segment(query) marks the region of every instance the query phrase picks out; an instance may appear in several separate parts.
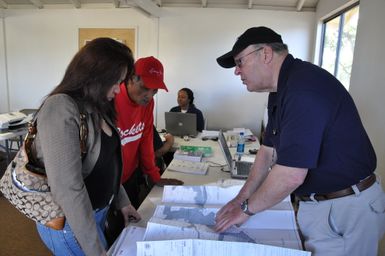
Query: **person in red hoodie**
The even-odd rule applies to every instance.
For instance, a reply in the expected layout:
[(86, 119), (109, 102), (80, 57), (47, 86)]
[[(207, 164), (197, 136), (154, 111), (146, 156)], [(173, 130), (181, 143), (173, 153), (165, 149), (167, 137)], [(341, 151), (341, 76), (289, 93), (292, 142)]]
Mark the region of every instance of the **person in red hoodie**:
[(117, 113), (117, 127), (120, 134), (123, 156), (123, 168), (122, 183), (127, 192), (132, 204), (135, 208), (139, 207), (141, 203), (139, 199), (140, 189), (140, 181), (143, 176), (143, 173), (148, 175), (152, 182), (160, 186), (167, 185), (180, 185), (184, 183), (175, 179), (160, 179), (160, 169), (155, 165), (155, 157), (153, 143), (153, 116), (154, 102), (153, 97), (158, 91), (158, 89), (168, 90), (164, 82), (163, 66), (160, 61), (152, 56), (138, 59), (135, 64), (135, 74), (131, 80), (126, 84), (122, 83), (120, 86), (120, 92), (115, 98), (115, 106)]

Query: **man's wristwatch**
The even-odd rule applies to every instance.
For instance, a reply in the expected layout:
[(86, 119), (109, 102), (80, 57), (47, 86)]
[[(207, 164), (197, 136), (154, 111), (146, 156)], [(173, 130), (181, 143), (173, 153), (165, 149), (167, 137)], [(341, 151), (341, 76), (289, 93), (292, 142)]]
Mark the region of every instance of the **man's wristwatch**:
[(242, 202), (241, 207), (242, 211), (246, 214), (250, 216), (252, 216), (256, 214), (251, 212), (250, 213), (248, 206), (249, 208), (248, 203), (248, 199), (246, 199), (246, 200)]

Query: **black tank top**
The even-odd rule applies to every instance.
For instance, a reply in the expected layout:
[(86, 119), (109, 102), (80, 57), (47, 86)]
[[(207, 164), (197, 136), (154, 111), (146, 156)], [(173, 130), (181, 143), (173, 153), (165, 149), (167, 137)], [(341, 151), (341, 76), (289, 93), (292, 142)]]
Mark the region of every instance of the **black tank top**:
[(100, 209), (105, 207), (109, 202), (113, 194), (117, 193), (118, 189), (119, 181), (118, 173), (119, 173), (118, 167), (118, 163), (120, 156), (120, 149), (119, 145), (120, 141), (116, 133), (113, 132), (112, 136), (108, 136), (102, 129), (101, 136), (101, 144), (100, 153), (97, 161), (91, 173), (86, 178), (84, 181), (92, 204), (93, 209)]

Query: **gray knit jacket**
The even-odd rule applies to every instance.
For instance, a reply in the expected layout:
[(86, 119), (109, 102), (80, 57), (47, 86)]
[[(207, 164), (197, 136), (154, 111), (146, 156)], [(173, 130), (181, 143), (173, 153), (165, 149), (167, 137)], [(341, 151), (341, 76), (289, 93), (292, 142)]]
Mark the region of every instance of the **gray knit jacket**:
[[(59, 204), (63, 210), (66, 218), (76, 238), (86, 255), (100, 255), (103, 250), (102, 245), (98, 237), (98, 235), (92, 207), (84, 182), (84, 180), (93, 169), (99, 156), (101, 144), (101, 129), (94, 124), (101, 124), (97, 114), (86, 108), (87, 114), (88, 135), (87, 142), (87, 153), (84, 159), (81, 159), (79, 135), (80, 115), (78, 107), (76, 103), (70, 96), (63, 94), (57, 94), (46, 99), (43, 106), (37, 114), (37, 135), (34, 143), (38, 160), (44, 164), (52, 194), (55, 202)], [(123, 187), (120, 185), (118, 196), (114, 199), (114, 203), (118, 209), (131, 204)], [(106, 120), (112, 128), (116, 126), (109, 120)], [(121, 162), (115, 166), (122, 166)], [(122, 171), (120, 167), (119, 175)]]

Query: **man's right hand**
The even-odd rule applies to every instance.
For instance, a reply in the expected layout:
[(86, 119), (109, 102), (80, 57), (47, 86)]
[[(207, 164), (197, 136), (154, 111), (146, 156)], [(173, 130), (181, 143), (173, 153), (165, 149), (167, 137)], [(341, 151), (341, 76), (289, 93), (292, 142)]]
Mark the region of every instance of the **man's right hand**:
[(225, 205), (217, 212), (216, 217), (216, 221), (217, 221), (222, 218), (223, 218), (224, 215), (229, 212), (234, 211), (234, 209), (239, 208), (242, 202), (240, 199), (234, 198)]
[(156, 181), (155, 185), (162, 187), (166, 185), (183, 185), (184, 183), (183, 181), (176, 179), (170, 179), (162, 178), (157, 182)]
[(241, 209), (240, 204), (238, 204), (238, 201), (232, 200), (222, 208), (216, 217), (215, 221), (216, 221), (214, 228), (215, 231), (220, 233), (225, 231), (229, 228), (234, 225), (240, 225), (244, 223), (250, 216), (244, 213)]
[(124, 218), (125, 224), (125, 226), (128, 226), (130, 222), (137, 222), (141, 220), (141, 217), (134, 207), (131, 205), (127, 205), (121, 209), (122, 214)]

